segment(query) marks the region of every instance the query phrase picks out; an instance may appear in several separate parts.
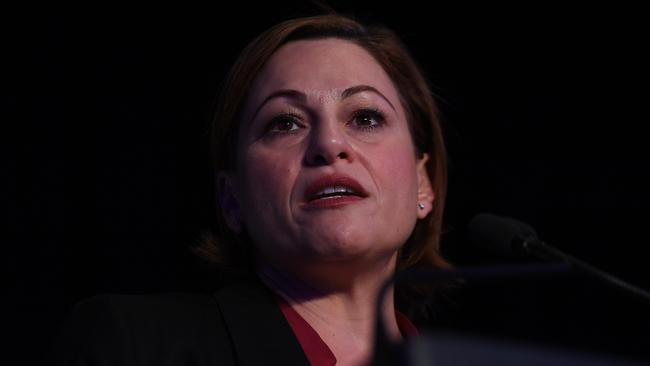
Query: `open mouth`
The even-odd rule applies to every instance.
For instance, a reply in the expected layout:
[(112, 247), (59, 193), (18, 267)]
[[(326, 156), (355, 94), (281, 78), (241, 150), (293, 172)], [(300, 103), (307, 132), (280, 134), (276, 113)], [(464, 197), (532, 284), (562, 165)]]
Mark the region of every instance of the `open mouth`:
[(351, 202), (362, 199), (368, 196), (368, 195), (361, 185), (355, 179), (342, 175), (332, 175), (323, 177), (315, 181), (309, 185), (305, 192), (305, 201), (309, 204), (313, 204), (318, 203), (319, 207), (325, 202), (329, 202), (329, 204), (342, 204)]
[(343, 186), (337, 186), (335, 187), (328, 187), (316, 193), (312, 196), (310, 200), (329, 198), (333, 197), (352, 196), (362, 196), (358, 192), (353, 189), (349, 187)]

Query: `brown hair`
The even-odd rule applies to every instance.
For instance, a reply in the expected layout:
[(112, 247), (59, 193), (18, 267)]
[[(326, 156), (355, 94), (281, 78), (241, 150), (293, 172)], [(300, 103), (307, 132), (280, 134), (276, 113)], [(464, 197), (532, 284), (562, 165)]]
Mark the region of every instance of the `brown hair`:
[[(249, 91), (256, 77), (269, 58), (282, 46), (291, 41), (334, 37), (347, 40), (364, 48), (381, 65), (396, 87), (405, 110), (415, 149), (420, 156), (426, 152), (430, 158), (426, 166), (435, 196), (432, 212), (424, 219), (418, 221), (413, 233), (401, 250), (398, 260), (398, 270), (414, 267), (431, 267), (444, 268), (450, 265), (438, 254), (447, 181), (446, 154), (440, 124), (437, 107), (429, 87), (418, 66), (395, 33), (383, 26), (365, 26), (350, 17), (334, 14), (327, 14), (284, 21), (263, 32), (245, 47), (224, 80), (211, 125), (211, 153), (215, 173), (235, 169), (236, 142), (241, 113)], [(216, 227), (195, 250), (197, 254), (213, 263), (238, 271), (249, 269), (251, 264), (250, 243), (245, 233), (238, 235), (231, 231), (227, 226), (218, 205)]]

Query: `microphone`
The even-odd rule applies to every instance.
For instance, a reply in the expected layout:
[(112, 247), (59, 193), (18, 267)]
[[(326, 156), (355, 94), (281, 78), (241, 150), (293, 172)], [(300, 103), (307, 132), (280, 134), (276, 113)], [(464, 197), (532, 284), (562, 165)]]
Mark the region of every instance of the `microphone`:
[[(553, 261), (546, 264), (509, 265), (469, 267), (456, 267), (445, 269), (409, 269), (397, 273), (383, 284), (377, 297), (376, 312), (375, 347), (371, 365), (375, 366), (392, 365), (426, 365), (437, 364), (442, 365), (511, 364), (544, 365), (632, 365), (618, 360), (607, 360), (593, 359), (587, 355), (551, 353), (543, 349), (530, 349), (524, 352), (519, 345), (505, 345), (470, 337), (465, 339), (455, 340), (444, 333), (434, 334), (424, 334), (412, 340), (395, 343), (390, 340), (382, 316), (382, 306), (389, 288), (399, 283), (429, 283), (433, 281), (477, 279), (482, 280), (501, 278), (520, 278), (524, 276), (553, 275), (565, 273), (573, 269), (577, 269), (602, 280), (609, 284), (650, 301), (650, 293), (627, 283), (557, 249), (540, 240), (535, 230), (529, 225), (515, 219), (484, 213), (474, 217), (468, 226), (469, 238), (476, 246), (501, 254), (523, 256)], [(459, 352), (459, 349), (469, 349), (473, 352)]]
[(650, 296), (649, 292), (626, 282), (587, 263), (569, 255), (554, 247), (549, 245), (538, 238), (535, 230), (529, 225), (515, 219), (485, 213), (475, 215), (468, 226), (469, 240), (477, 247), (482, 247), (498, 254), (525, 256), (539, 259), (564, 262), (574, 268), (601, 280), (605, 283), (624, 291), (640, 297), (650, 302)]

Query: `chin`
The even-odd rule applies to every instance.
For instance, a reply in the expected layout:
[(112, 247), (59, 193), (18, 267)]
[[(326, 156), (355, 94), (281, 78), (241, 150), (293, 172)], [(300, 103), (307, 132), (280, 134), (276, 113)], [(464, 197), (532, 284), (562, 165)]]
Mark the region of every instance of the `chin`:
[[(369, 236), (367, 231), (361, 232), (350, 230), (338, 229), (340, 230), (331, 230), (307, 241), (310, 253), (316, 260), (335, 261), (348, 261), (369, 258), (384, 257), (389, 258), (401, 247), (401, 243), (387, 243), (374, 235)], [(358, 230), (358, 227), (354, 229)]]

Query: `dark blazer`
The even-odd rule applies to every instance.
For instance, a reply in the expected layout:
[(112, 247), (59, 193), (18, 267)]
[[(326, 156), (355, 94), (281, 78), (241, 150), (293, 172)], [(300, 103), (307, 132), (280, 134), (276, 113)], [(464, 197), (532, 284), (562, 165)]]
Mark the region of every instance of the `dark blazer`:
[(85, 366), (180, 365), (309, 365), (307, 359), (270, 290), (255, 279), (228, 286), (214, 293), (173, 293), (138, 295), (98, 295), (78, 303), (68, 317), (53, 348), (52, 355), (44, 364)]

